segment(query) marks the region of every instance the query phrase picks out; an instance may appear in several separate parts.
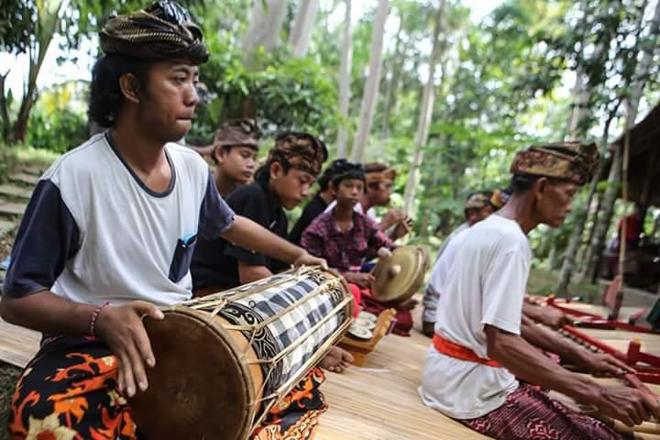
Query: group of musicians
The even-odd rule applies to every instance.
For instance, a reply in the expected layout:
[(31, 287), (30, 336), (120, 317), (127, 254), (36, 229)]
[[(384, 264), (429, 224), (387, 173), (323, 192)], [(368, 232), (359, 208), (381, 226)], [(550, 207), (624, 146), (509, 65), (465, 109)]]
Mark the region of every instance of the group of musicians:
[[(360, 165), (337, 159), (321, 171), (329, 156), (325, 144), (311, 133), (281, 132), (263, 165), (256, 167), (260, 131), (252, 120), (227, 121), (216, 133), (212, 153), (214, 173), (194, 150), (176, 144), (191, 128), (197, 103), (198, 66), (209, 58), (201, 31), (184, 8), (172, 1), (160, 1), (147, 9), (109, 18), (100, 33), (101, 56), (92, 70), (89, 117), (107, 129), (58, 159), (38, 182), (17, 234), (0, 307), (3, 319), (44, 333), (40, 350), (21, 375), (12, 402), (9, 428), (12, 439), (144, 439), (134, 421), (128, 399), (148, 387), (147, 373), (156, 363), (142, 319), (164, 319), (160, 308), (190, 299), (266, 277), (292, 264), (329, 265), (349, 281), (357, 310), (378, 306), (369, 289), (373, 278), (362, 266), (372, 257), (388, 258), (397, 241), (410, 229), (410, 221), (401, 211), (391, 210), (378, 222), (372, 208), (388, 205), (395, 172), (383, 164)], [(527, 234), (538, 225), (560, 226), (569, 210), (572, 198), (591, 173), (597, 157), (593, 144), (560, 143), (533, 147), (518, 153), (511, 168), (513, 176), (508, 202), (501, 193), (472, 195), (466, 205), (467, 224), (454, 234), (437, 259), (425, 303), (425, 328), (432, 337), (419, 392), (425, 404), (488, 436), (507, 439), (620, 438), (604, 424), (569, 409), (548, 397), (545, 390), (556, 389), (630, 425), (659, 414), (658, 402), (629, 387), (605, 387), (567, 371), (540, 350), (557, 353), (563, 361), (586, 366), (595, 372), (621, 375), (629, 367), (608, 356), (595, 355), (560, 340), (533, 322), (542, 314), (524, 299), (531, 255)], [(254, 433), (255, 438), (310, 438), (326, 404), (318, 388), (324, 373), (315, 367)], [(321, 362), (319, 367), (340, 373), (353, 360), (348, 352), (334, 347)], [(287, 213), (305, 200), (318, 177), (319, 189), (288, 236)], [(398, 332), (406, 335), (412, 325), (410, 302), (398, 306)]]

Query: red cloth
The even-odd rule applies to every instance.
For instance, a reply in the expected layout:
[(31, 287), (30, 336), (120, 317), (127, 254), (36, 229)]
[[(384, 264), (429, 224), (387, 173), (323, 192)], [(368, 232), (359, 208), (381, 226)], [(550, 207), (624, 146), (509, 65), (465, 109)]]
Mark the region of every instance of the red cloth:
[(537, 439), (541, 440), (572, 439), (590, 439), (617, 440), (623, 438), (602, 422), (573, 410), (567, 407), (558, 401), (550, 398), (547, 394), (528, 384), (522, 382), (517, 390), (507, 396), (505, 404), (485, 415), (474, 419), (458, 420), (463, 424), (476, 431), (491, 438), (513, 440), (520, 440)]
[(354, 300), (353, 317), (356, 318), (361, 310), (361, 300), (362, 296), (361, 289), (358, 285), (352, 283), (348, 283), (349, 290), (353, 296)]
[(501, 368), (502, 366), (499, 362), (489, 359), (481, 358), (469, 348), (450, 341), (435, 333), (433, 337), (433, 345), (438, 352), (450, 357), (461, 360), (478, 363), (496, 368)]
[(368, 312), (378, 315), (385, 310), (392, 308), (396, 309), (395, 321), (392, 333), (401, 336), (410, 336), (410, 332), (413, 326), (413, 321), (411, 311), (408, 309), (400, 309), (395, 305), (390, 304), (379, 301), (372, 296), (370, 289), (361, 288), (361, 292), (362, 296), (361, 303), (363, 309)]
[(623, 229), (623, 223), (626, 222), (626, 233), (625, 240), (629, 242), (639, 240), (642, 230), (642, 221), (641, 216), (637, 213), (633, 213), (621, 219), (619, 223), (619, 237)]

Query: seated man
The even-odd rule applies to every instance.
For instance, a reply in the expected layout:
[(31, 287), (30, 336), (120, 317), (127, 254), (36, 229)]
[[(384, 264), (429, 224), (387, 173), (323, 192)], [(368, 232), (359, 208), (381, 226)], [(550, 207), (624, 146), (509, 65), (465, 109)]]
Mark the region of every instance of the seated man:
[[(471, 196), (466, 204), (466, 209), (478, 209), (477, 214), (465, 215), (468, 221), (452, 233), (443, 245), (432, 270), (429, 282), (424, 294), (423, 332), (427, 337), (432, 337), (434, 333), (435, 319), (437, 312), (437, 304), (445, 283), (449, 279), (456, 254), (465, 236), (468, 228), (491, 215), (494, 209), (501, 209), (494, 198), (499, 192), (496, 191), (490, 201), (491, 208), (483, 204), (485, 200), (481, 195), (486, 193), (476, 193)], [(567, 316), (557, 309), (540, 305), (527, 296), (523, 305), (523, 312), (528, 318), (541, 323), (554, 329), (558, 329), (572, 322)], [(475, 218), (479, 220), (474, 222)]]
[(319, 186), (319, 190), (316, 194), (304, 208), (300, 217), (295, 224), (289, 235), (289, 241), (299, 246), (304, 231), (314, 219), (324, 212), (330, 203), (334, 201), (334, 195), (330, 183), (334, 171), (337, 165), (345, 161), (345, 159), (337, 159), (331, 163), (317, 181)]
[(512, 165), (512, 197), (499, 212), (465, 231), (439, 299), (433, 346), (428, 349), (420, 393), (425, 404), (492, 438), (511, 440), (536, 438), (540, 431), (554, 438), (617, 439), (619, 435), (603, 423), (567, 408), (534, 385), (561, 392), (583, 403), (593, 405), (604, 415), (618, 419), (629, 425), (639, 423), (660, 411), (658, 403), (638, 390), (622, 386), (608, 387), (564, 369), (543, 355), (538, 348), (556, 353), (566, 362), (586, 366), (596, 372), (618, 375), (631, 371), (626, 365), (607, 355), (596, 355), (534, 324), (522, 314), (525, 290), (531, 262), (531, 251), (527, 234), (541, 222), (555, 228), (560, 226), (569, 210), (572, 199), (580, 186), (589, 179), (597, 159), (596, 146), (576, 143), (558, 143), (531, 147), (518, 153)]
[(99, 42), (104, 53), (95, 64), (91, 83), (90, 116), (101, 125), (111, 127), (59, 158), (43, 175), (32, 196), (17, 235), (0, 305), (0, 312), (6, 321), (44, 333), (40, 351), (21, 375), (12, 402), (9, 428), (11, 439), (80, 438), (136, 439), (139, 435), (127, 398), (149, 387), (146, 371), (157, 363), (143, 324), (143, 318), (164, 319), (159, 307), (173, 305), (191, 298), (190, 258), (197, 235), (209, 239), (220, 236), (251, 249), (291, 263), (318, 264), (323, 262), (243, 217), (235, 215), (218, 194), (207, 165), (196, 152), (173, 143), (189, 132), (198, 99), (195, 89), (199, 65), (209, 58), (200, 31), (186, 10), (173, 2), (160, 2), (145, 10), (110, 18), (102, 29)]
[(492, 193), (483, 191), (470, 194), (465, 202), (464, 213), (466, 221), (453, 231), (447, 238), (439, 249), (423, 299), (422, 328), (423, 334), (432, 338), (439, 294), (441, 285), (453, 260), (453, 255), (443, 259), (442, 258), (451, 243), (464, 231), (475, 224), (491, 215), (497, 209), (501, 208), (501, 206), (496, 206), (493, 202), (499, 200), (494, 198)]
[[(365, 215), (375, 222), (380, 229), (387, 232), (392, 239), (396, 240), (406, 235), (411, 227), (411, 220), (401, 211), (397, 209), (389, 209), (380, 221), (376, 218), (375, 207), (384, 206), (389, 206), (394, 180), (396, 176), (395, 170), (380, 163), (369, 163), (364, 166), (366, 184), (364, 193), (354, 209), (358, 212)], [(335, 202), (329, 204), (325, 211), (328, 212), (334, 207)]]
[[(335, 195), (336, 203), (332, 209), (316, 218), (303, 234), (301, 245), (312, 254), (326, 259), (330, 267), (340, 272), (350, 285), (358, 306), (367, 306), (368, 310), (377, 313), (386, 308), (371, 297), (370, 288), (373, 281), (373, 274), (361, 272), (361, 265), (367, 260), (379, 254), (386, 257), (394, 246), (393, 242), (378, 227), (372, 219), (354, 209), (364, 193), (365, 175), (362, 165), (345, 162), (338, 167), (330, 185)], [(398, 311), (396, 332), (403, 333), (409, 332), (412, 322), (409, 309), (403, 308)]]
[(239, 119), (226, 122), (217, 131), (214, 137), (212, 158), (215, 164), (214, 178), (218, 191), (224, 199), (237, 188), (248, 183), (253, 177), (259, 145), (259, 131), (254, 120), (250, 119)]
[[(275, 140), (275, 146), (269, 153), (267, 161), (256, 173), (254, 182), (236, 190), (227, 199), (227, 204), (237, 214), (250, 219), (282, 238), (287, 237), (288, 222), (284, 209), (292, 210), (306, 197), (327, 156), (327, 149), (324, 143), (310, 134), (289, 132), (278, 135)], [(212, 240), (199, 239), (192, 261), (191, 269), (195, 294), (199, 296), (228, 289), (267, 277), (290, 267), (290, 265), (277, 258), (270, 258), (266, 252), (257, 253), (231, 241), (219, 238)], [(321, 366), (335, 372), (342, 372), (352, 360), (350, 354), (335, 346), (322, 362)]]

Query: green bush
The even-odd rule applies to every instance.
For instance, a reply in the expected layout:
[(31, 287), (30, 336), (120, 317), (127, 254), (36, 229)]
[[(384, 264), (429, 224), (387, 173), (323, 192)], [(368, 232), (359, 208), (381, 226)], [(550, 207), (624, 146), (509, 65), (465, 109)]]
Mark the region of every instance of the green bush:
[(86, 140), (89, 134), (86, 117), (83, 116), (71, 110), (65, 108), (49, 114), (41, 109), (36, 109), (31, 115), (27, 140), (27, 144), (40, 149), (44, 149), (59, 153), (63, 153), (79, 145)]

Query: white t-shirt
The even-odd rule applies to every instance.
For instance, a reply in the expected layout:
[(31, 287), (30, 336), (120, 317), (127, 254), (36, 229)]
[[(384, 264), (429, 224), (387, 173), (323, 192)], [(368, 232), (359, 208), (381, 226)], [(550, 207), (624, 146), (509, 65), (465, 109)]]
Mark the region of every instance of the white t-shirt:
[[(365, 214), (361, 203), (357, 203), (354, 207), (354, 211), (359, 213), (365, 215), (376, 222), (378, 222), (378, 220), (376, 216), (375, 209), (372, 207), (367, 210), (366, 214)], [(336, 205), (337, 204), (336, 200), (333, 200), (326, 208), (324, 212), (325, 213), (332, 211), (332, 210)]]
[(428, 286), (438, 293), (438, 294), (442, 292), (442, 286), (448, 276), (451, 266), (455, 259), (456, 253), (469, 227), (467, 223), (465, 223), (447, 238), (444, 246), (440, 249), (429, 280)]
[(435, 322), (438, 302), (439, 297), (442, 290), (442, 286), (448, 275), (455, 258), (456, 251), (462, 240), (463, 234), (469, 227), (468, 223), (464, 223), (449, 235), (439, 250), (426, 288), (424, 292), (422, 317), (425, 322)]
[(169, 187), (163, 192), (154, 192), (143, 184), (113, 146), (109, 134), (101, 133), (57, 160), (41, 178), (29, 203), (14, 245), (11, 264), (4, 287), (4, 294), (15, 297), (25, 296), (47, 289), (73, 302), (95, 304), (108, 301), (114, 305), (140, 299), (159, 305), (175, 304), (191, 298), (191, 278), (189, 267), (198, 234), (207, 239), (217, 238), (233, 224), (234, 213), (219, 195), (206, 163), (191, 149), (171, 143), (164, 147), (172, 175)]
[[(439, 299), (435, 332), (447, 339), (470, 349), (480, 358), (487, 358), (487, 342), (483, 327), (487, 324), (511, 333), (520, 334), (522, 307), (531, 260), (531, 251), (527, 237), (516, 222), (495, 214), (464, 232), (449, 273), (441, 288), (442, 292)], [(419, 394), (426, 405), (457, 419), (470, 419), (482, 416), (505, 404), (506, 396), (518, 387), (517, 379), (505, 368), (496, 368), (443, 355), (430, 346), (427, 355)]]

